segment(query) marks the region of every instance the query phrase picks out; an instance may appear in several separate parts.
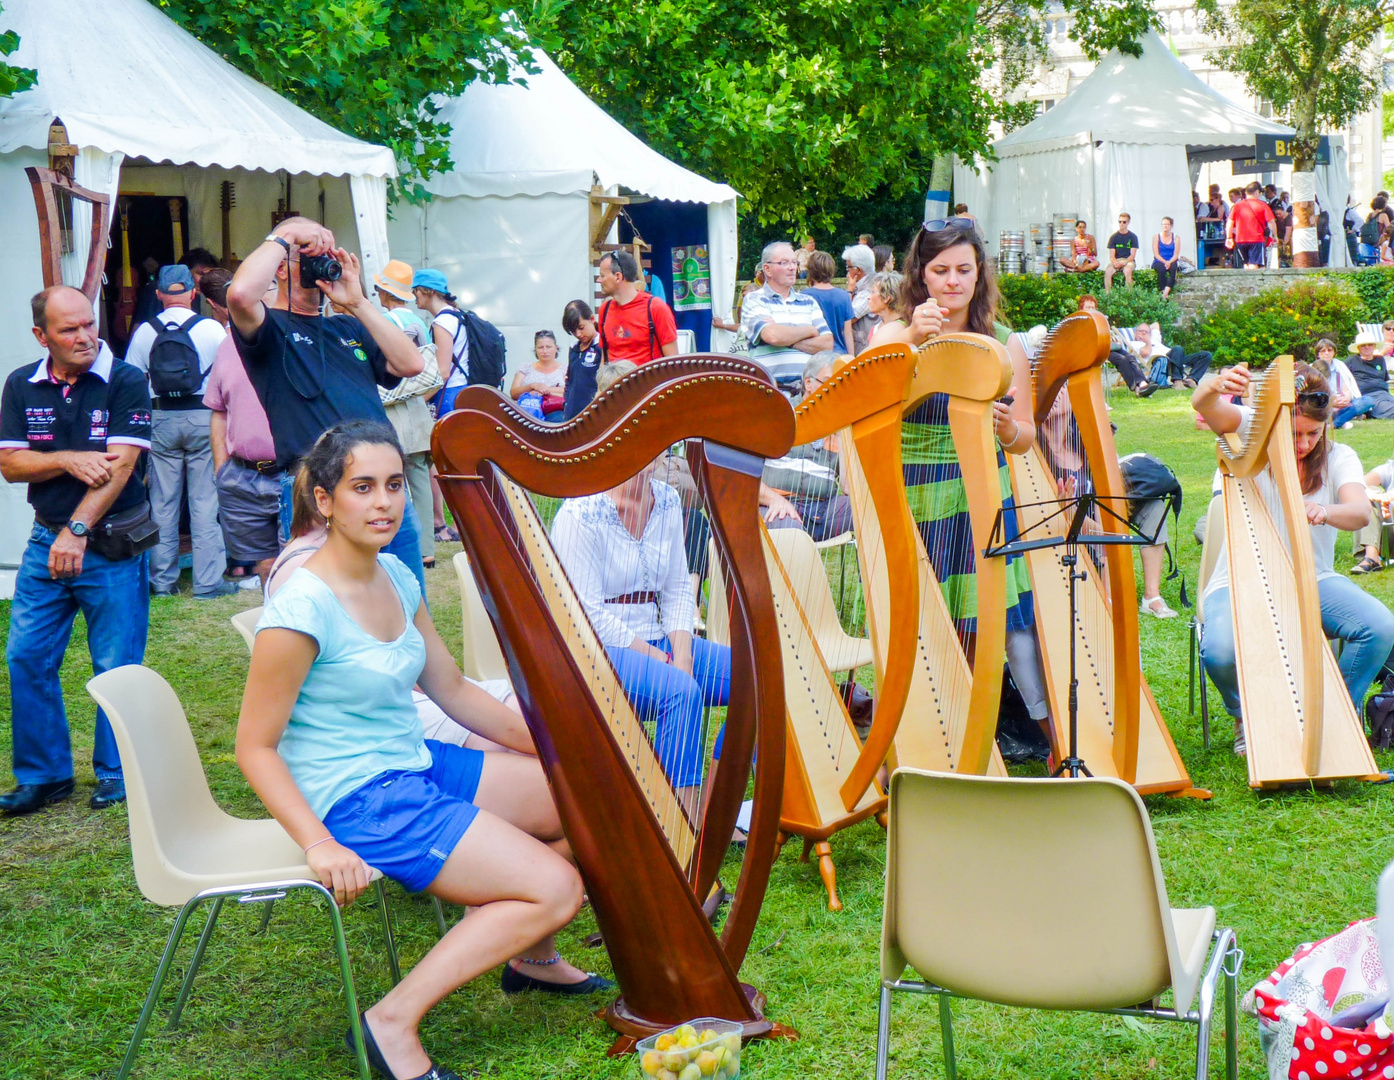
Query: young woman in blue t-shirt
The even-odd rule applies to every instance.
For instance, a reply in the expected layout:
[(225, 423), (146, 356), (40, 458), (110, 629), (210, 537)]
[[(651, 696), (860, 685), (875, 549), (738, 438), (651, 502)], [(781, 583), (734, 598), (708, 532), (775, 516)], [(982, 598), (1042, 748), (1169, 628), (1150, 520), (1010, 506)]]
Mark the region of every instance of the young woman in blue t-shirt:
[[(550, 936), (577, 913), (583, 893), (529, 733), (521, 717), (463, 678), (433, 625), (411, 570), (382, 550), (396, 532), (405, 508), (402, 453), (390, 426), (353, 420), (323, 434), (303, 463), (329, 536), (268, 602), (258, 629), (238, 727), (237, 764), (275, 818), (305, 850), (307, 863), (343, 905), (367, 888), (371, 867), (417, 891), (473, 909), (362, 1020), (370, 1062), (385, 1077), (423, 1077), (434, 1068), (416, 1033), (424, 1013), (457, 987), (515, 957), (503, 970), (504, 992), (533, 988), (583, 994), (612, 985), (560, 961)], [(515, 753), (491, 753), (424, 739), (411, 691), (417, 685), (456, 722)], [(533, 965), (527, 975), (513, 963)], [(437, 1068), (439, 1080), (456, 1076)]]

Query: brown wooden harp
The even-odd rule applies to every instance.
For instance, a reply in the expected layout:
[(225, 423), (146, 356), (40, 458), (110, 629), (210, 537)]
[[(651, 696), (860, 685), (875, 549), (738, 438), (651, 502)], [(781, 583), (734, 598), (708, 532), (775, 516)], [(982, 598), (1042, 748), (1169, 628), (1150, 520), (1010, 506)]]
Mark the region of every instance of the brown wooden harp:
[[(1080, 560), (1087, 576), (1078, 589), (1078, 615), (1070, 628), (1069, 571), (1060, 561), (1064, 548), (1043, 548), (1027, 553), (1033, 587), (1040, 652), (1058, 747), (1067, 744), (1070, 636), (1074, 636), (1078, 654), (1079, 701), (1078, 747), (1093, 774), (1116, 776), (1145, 793), (1209, 794), (1194, 789), (1141, 669), (1136, 587), (1131, 549), (1123, 545), (1082, 546), (1101, 555)], [(1076, 312), (1055, 326), (1032, 365), (1033, 412), (1037, 427), (1037, 442), (1027, 454), (1011, 457), (1021, 530), (1066, 532), (1070, 517), (1055, 513), (1063, 483), (1087, 485), (1125, 518), (1124, 486), (1103, 396), (1101, 369), (1111, 347), (1107, 318), (1095, 312)], [(1094, 526), (1112, 533), (1127, 532), (1126, 523), (1103, 511)]]
[[(907, 703), (894, 729), (894, 765), (1001, 776), (1007, 774), (995, 742), (1005, 651), (1006, 613), (1005, 560), (977, 558), (978, 631), (973, 665), (966, 658), (920, 532), (912, 528), (920, 605), (917, 619), (915, 657)], [(915, 371), (899, 410), (905, 416), (915, 411), (932, 394), (947, 394), (949, 425), (969, 507), (975, 552), (986, 550), (1002, 504), (992, 404), (1010, 389), (1012, 373), (1008, 352), (998, 341), (978, 335), (964, 334), (935, 338), (915, 350), (901, 344), (870, 350), (864, 357), (895, 350), (914, 357)], [(883, 542), (884, 518), (865, 496), (865, 470), (860, 446), (844, 451), (844, 465), (852, 498), (871, 637), (880, 661), (893, 601), (902, 587), (889, 558), (875, 559), (876, 548)], [(911, 517), (897, 453), (897, 483), (906, 518)]]
[(51, 169), (26, 166), (25, 172), (30, 182), (38, 216), (43, 280), (45, 289), (63, 283), (61, 258), (72, 250), (73, 217), (71, 203), (75, 199), (91, 203), (92, 209), (90, 246), (82, 283), (78, 287), (95, 306), (99, 296), (107, 250), (107, 236), (110, 225), (110, 200), (108, 196), (79, 186), (68, 177)]
[[(1217, 438), (1217, 455), (1223, 479), (1225, 534), (1237, 664), (1250, 786), (1261, 787), (1296, 781), (1328, 782), (1339, 778), (1373, 777), (1378, 771), (1360, 721), (1323, 632), (1310, 531), (1285, 529), (1279, 523), (1307, 521), (1292, 439), (1292, 412), (1295, 402), (1293, 357), (1284, 355), (1252, 378), (1254, 416), (1244, 430)], [(1279, 507), (1268, 507), (1255, 480), (1268, 467), (1278, 494)]]
[[(435, 430), (432, 447), (445, 497), (450, 504), (588, 891), (623, 996), (604, 1015), (621, 1036), (612, 1053), (631, 1048), (634, 1039), (704, 1015), (739, 1021), (749, 1036), (781, 1030), (762, 1016), (763, 997), (738, 979), (766, 888), (774, 853), (784, 766), (784, 690), (777, 625), (760, 530), (758, 490), (763, 458), (783, 455), (793, 442), (793, 413), (761, 367), (729, 356), (691, 355), (651, 361), (615, 384), (572, 421), (557, 426), (535, 422), (493, 389), (467, 388)], [(732, 658), (724, 753), (708, 782), (709, 796), (697, 820), (685, 814), (548, 539), (526, 490), (555, 500), (591, 495), (617, 487), (681, 439), (710, 523), (728, 595)], [(701, 909), (727, 851), (755, 756), (754, 804), (739, 888), (719, 939)]]

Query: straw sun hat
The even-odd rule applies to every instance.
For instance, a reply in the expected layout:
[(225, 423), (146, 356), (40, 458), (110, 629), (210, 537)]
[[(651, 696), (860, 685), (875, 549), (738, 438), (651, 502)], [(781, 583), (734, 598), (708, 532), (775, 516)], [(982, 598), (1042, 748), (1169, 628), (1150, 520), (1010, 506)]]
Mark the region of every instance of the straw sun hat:
[(1361, 345), (1376, 345), (1375, 355), (1386, 355), (1389, 351), (1383, 339), (1372, 332), (1362, 329), (1357, 335), (1348, 349), (1350, 354), (1357, 354)]

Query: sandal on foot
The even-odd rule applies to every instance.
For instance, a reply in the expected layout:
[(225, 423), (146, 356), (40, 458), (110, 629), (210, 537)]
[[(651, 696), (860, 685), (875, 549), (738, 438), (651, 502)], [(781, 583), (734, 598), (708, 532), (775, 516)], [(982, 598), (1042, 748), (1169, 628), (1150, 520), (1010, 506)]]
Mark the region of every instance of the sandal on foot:
[(423, 565), (423, 569), (434, 569), (436, 565), (436, 561), (434, 557), (423, 557), (422, 561)]
[(1366, 555), (1349, 571), (1353, 575), (1360, 575), (1375, 572), (1380, 572), (1383, 568), (1383, 563), (1379, 560)]
[(1140, 613), (1150, 615), (1160, 619), (1168, 619), (1176, 617), (1178, 613), (1167, 604), (1164, 598), (1160, 596), (1142, 600), (1140, 606)]
[(441, 543), (458, 542), (460, 538), (457, 532), (450, 525), (444, 525), (434, 530), (434, 537), (436, 541)]

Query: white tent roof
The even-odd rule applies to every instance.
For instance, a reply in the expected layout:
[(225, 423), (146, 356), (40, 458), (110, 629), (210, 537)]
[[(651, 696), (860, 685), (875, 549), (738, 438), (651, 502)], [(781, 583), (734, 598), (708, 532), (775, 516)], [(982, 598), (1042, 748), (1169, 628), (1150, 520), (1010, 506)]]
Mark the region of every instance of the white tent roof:
[(1222, 148), (1252, 146), (1255, 133), (1292, 135), (1293, 129), (1242, 108), (1202, 81), (1167, 46), (1155, 32), (1149, 31), (1141, 43), (1142, 55), (1134, 58), (1114, 50), (1102, 59), (1091, 74), (1051, 110), (993, 144), (1000, 158), (1053, 149), (1085, 140), (1149, 144), (1183, 144), (1193, 152)]
[(393, 176), (397, 173), (391, 150), (344, 135), (240, 72), (144, 0), (5, 0), (0, 29), (17, 31), (22, 41), (8, 62), (39, 71), (35, 88), (0, 103), (0, 153), (47, 146), (49, 125), (54, 116), (61, 118), (74, 145), (158, 161), (325, 175)]
[(454, 168), (424, 185), (437, 196), (511, 196), (588, 191), (596, 180), (604, 187), (616, 185), (659, 199), (709, 204), (736, 199), (733, 188), (707, 180), (657, 153), (596, 105), (540, 50), (533, 51), (541, 70), (539, 74), (514, 73), (528, 85), (473, 83), (459, 96), (445, 102), (437, 119), (452, 126), (450, 150)]

